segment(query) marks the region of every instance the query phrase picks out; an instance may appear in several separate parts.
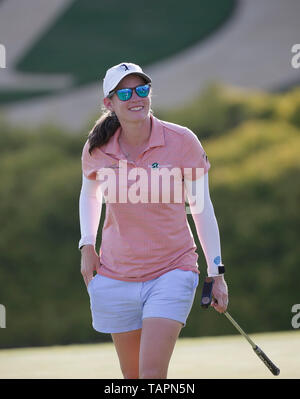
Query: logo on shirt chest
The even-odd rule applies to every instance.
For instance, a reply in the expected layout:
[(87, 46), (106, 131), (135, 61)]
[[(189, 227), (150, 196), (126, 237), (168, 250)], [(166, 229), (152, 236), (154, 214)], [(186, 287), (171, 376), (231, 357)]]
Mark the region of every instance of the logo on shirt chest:
[(118, 169), (121, 167), (116, 163), (112, 164), (111, 164), (103, 167), (103, 169), (107, 168), (112, 169)]
[(171, 164), (161, 165), (157, 162), (154, 162), (150, 165), (147, 166), (150, 168), (154, 168), (152, 169), (167, 167), (172, 167), (172, 165)]
[[(148, 168), (156, 169), (168, 167), (172, 167), (172, 165), (170, 164), (159, 164), (158, 162), (154, 162), (150, 165), (148, 165)], [(108, 168), (111, 169), (120, 169), (120, 166), (116, 163), (108, 165), (107, 165), (102, 168), (104, 169)]]

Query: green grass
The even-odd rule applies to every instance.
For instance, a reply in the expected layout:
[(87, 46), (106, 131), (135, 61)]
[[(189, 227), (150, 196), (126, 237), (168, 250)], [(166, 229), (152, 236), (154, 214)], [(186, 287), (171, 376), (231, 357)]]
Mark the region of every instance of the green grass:
[[(171, 0), (144, 2), (137, 0), (131, 0), (130, 4), (121, 0), (104, 1), (92, 0), (76, 0), (66, 11), (35, 44), (31, 49), (19, 62), (15, 68), (19, 71), (33, 73), (54, 73), (71, 74), (75, 80), (75, 85), (79, 85), (102, 79), (107, 68), (112, 65), (125, 61), (130, 61), (145, 65), (159, 61), (166, 58), (207, 37), (224, 23), (232, 13), (235, 5), (235, 0), (187, 0), (183, 3)], [(16, 94), (15, 99), (21, 98)]]
[[(176, 344), (169, 367), (168, 378), (179, 379), (231, 379), (296, 379), (300, 378), (300, 358), (296, 354), (300, 352), (300, 335), (298, 330), (282, 332), (250, 335), (254, 341), (280, 369), (281, 373), (278, 377), (274, 377), (262, 362), (254, 353), (248, 342), (240, 335), (223, 336), (219, 337), (188, 338), (179, 338)], [(39, 348), (32, 348), (0, 350), (0, 379), (7, 379), (20, 378), (27, 379), (106, 379), (118, 379), (123, 378), (120, 370), (118, 358), (113, 343), (103, 343), (101, 344), (58, 346)]]
[(76, 76), (78, 83), (82, 83), (97, 79), (102, 76), (108, 66), (122, 61), (133, 60), (141, 64), (148, 64), (169, 56), (204, 38), (216, 29), (229, 16), (234, 4), (234, 0), (225, 0), (221, 2), (217, 0), (186, 0), (184, 4), (170, 0), (161, 1), (154, 0), (146, 5), (138, 0), (132, 0), (129, 8), (128, 3), (121, 0), (115, 0), (107, 2), (76, 0), (65, 13), (18, 65), (18, 69), (23, 71), (51, 73), (70, 73)]

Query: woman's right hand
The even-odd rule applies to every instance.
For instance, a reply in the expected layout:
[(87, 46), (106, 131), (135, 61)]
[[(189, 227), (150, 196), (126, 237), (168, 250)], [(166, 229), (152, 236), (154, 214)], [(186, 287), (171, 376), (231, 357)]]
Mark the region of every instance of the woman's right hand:
[(98, 271), (100, 264), (100, 258), (98, 254), (97, 254), (93, 245), (85, 245), (81, 250), (81, 273), (83, 277), (83, 278), (87, 288), (89, 283), (92, 280), (94, 271)]

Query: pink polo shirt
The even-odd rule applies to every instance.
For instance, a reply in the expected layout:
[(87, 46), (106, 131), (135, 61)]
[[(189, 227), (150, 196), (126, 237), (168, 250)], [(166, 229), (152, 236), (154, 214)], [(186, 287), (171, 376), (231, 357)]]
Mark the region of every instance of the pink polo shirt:
[(206, 174), (211, 166), (196, 135), (187, 128), (160, 120), (152, 115), (152, 129), (148, 146), (135, 162), (127, 160), (121, 150), (118, 141), (121, 130), (120, 127), (106, 144), (93, 150), (92, 155), (88, 153), (89, 144), (87, 140), (84, 146), (82, 154), (82, 171), (87, 178), (101, 180), (100, 188), (104, 196), (106, 205), (106, 213), (102, 233), (102, 240), (99, 254), (101, 266), (98, 273), (118, 280), (143, 282), (155, 278), (174, 269), (191, 270), (199, 274), (197, 259), (196, 246), (186, 217), (184, 187), (183, 181), (188, 171), (193, 171), (193, 181), (200, 176), (195, 174), (195, 167), (201, 172)]

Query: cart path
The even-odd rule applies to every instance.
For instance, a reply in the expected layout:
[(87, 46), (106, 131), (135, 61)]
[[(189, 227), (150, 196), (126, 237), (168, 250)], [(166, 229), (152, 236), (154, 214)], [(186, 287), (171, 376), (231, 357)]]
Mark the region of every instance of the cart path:
[[(198, 94), (211, 81), (219, 81), (249, 89), (272, 90), (300, 80), (300, 70), (292, 68), (291, 63), (292, 54), (291, 49), (294, 44), (300, 42), (299, 24), (300, 4), (297, 0), (240, 0), (232, 17), (218, 30), (205, 40), (167, 59), (144, 68), (153, 78), (153, 109), (178, 107)], [(51, 96), (41, 99), (34, 99), (4, 108), (8, 120), (17, 123), (36, 126), (46, 121), (56, 125), (61, 125), (70, 130), (79, 130), (85, 128), (90, 128), (100, 112), (102, 100), (102, 82), (70, 90), (59, 96)]]
[(71, 76), (61, 74), (57, 75), (43, 74), (31, 74), (14, 71), (14, 67), (17, 63), (52, 24), (71, 4), (75, 0), (9, 0), (0, 1), (0, 43), (4, 45), (6, 49), (6, 69), (0, 71), (0, 89), (29, 89), (33, 87), (37, 89), (54, 89), (67, 88), (71, 87), (73, 80)]

